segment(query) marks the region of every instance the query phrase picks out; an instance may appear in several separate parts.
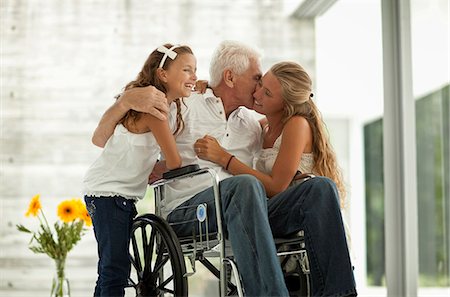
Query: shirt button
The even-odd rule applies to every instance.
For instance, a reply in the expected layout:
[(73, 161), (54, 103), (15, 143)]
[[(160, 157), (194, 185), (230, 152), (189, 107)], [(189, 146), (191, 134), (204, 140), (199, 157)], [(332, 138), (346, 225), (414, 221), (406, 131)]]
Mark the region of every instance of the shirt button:
[(216, 100), (216, 103), (219, 103), (219, 100)]
[(123, 205), (126, 205), (126, 202), (124, 200)]
[(223, 112), (221, 111), (218, 113), (223, 114)]
[(226, 136), (227, 138), (229, 135), (229, 133), (227, 133)]

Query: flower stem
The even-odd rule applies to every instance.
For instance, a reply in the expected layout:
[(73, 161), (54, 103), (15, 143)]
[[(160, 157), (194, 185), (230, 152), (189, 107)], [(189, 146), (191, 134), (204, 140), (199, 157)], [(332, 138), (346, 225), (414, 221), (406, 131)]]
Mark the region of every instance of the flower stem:
[[(42, 209), (40, 211), (42, 215), (43, 219), (44, 217), (45, 224), (48, 230), (50, 230), (50, 227), (45, 215)], [(40, 217), (39, 220), (41, 220)], [(42, 225), (42, 220), (41, 223)]]
[(65, 264), (66, 258), (64, 257), (62, 258), (55, 259), (56, 269), (56, 276), (53, 282), (52, 289), (52, 296), (59, 297), (71, 296), (70, 295), (70, 288), (68, 282), (65, 277)]

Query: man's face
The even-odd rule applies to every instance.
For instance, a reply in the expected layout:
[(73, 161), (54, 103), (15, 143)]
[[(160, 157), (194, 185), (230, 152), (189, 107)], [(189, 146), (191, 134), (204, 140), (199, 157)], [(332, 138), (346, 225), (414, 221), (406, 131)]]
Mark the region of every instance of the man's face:
[(249, 68), (245, 72), (240, 75), (236, 75), (235, 86), (235, 93), (236, 97), (239, 101), (239, 105), (247, 107), (247, 108), (252, 109), (254, 103), (253, 94), (260, 79), (261, 79), (262, 73), (259, 61), (252, 59), (251, 58)]

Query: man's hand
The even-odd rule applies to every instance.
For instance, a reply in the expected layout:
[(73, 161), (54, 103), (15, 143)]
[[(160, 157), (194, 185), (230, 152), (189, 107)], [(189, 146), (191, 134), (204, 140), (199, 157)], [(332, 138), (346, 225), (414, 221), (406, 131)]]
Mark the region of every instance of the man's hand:
[(165, 94), (153, 86), (149, 86), (145, 87), (138, 87), (126, 90), (119, 99), (123, 105), (124, 104), (126, 109), (128, 110), (132, 109), (141, 112), (149, 113), (150, 114), (161, 120), (165, 120), (169, 111), (167, 100)]
[(140, 87), (130, 89), (124, 92), (110, 108), (103, 115), (93, 135), (92, 140), (93, 144), (100, 147), (104, 147), (106, 143), (113, 133), (117, 124), (130, 109), (151, 114), (152, 115), (161, 120), (166, 120), (169, 109), (166, 98), (164, 93), (152, 86)]

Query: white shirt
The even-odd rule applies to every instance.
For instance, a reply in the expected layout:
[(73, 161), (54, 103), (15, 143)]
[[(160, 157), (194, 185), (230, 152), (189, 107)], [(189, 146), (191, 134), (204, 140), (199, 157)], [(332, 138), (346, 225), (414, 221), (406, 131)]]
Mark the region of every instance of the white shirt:
[[(192, 93), (190, 97), (186, 98), (181, 105), (182, 111), (182, 115), (185, 125), (184, 130), (176, 137), (176, 141), (182, 160), (184, 166), (190, 164), (199, 164), (201, 168), (208, 167), (213, 169), (218, 173), (220, 180), (227, 178), (232, 176), (219, 165), (198, 158), (193, 146), (196, 140), (207, 135), (215, 137), (221, 146), (245, 164), (252, 167), (254, 159), (261, 146), (261, 135), (262, 129), (255, 115), (248, 109), (241, 107), (232, 112), (227, 120), (222, 102), (220, 98), (214, 95), (210, 88), (204, 94)], [(190, 179), (186, 179), (166, 185), (167, 191), (165, 197), (170, 197), (170, 201), (163, 201), (162, 206), (163, 215), (167, 215), (170, 211), (190, 198), (199, 192), (211, 186), (210, 180), (207, 175), (200, 175)], [(172, 109), (171, 114), (171, 121), (174, 121), (176, 110)]]
[(107, 142), (100, 156), (89, 168), (83, 180), (84, 194), (91, 196), (121, 196), (128, 199), (136, 200), (144, 198), (148, 183), (148, 178), (160, 153), (160, 148), (151, 132), (140, 134), (135, 134), (128, 131), (122, 124), (116, 126), (114, 133)]

